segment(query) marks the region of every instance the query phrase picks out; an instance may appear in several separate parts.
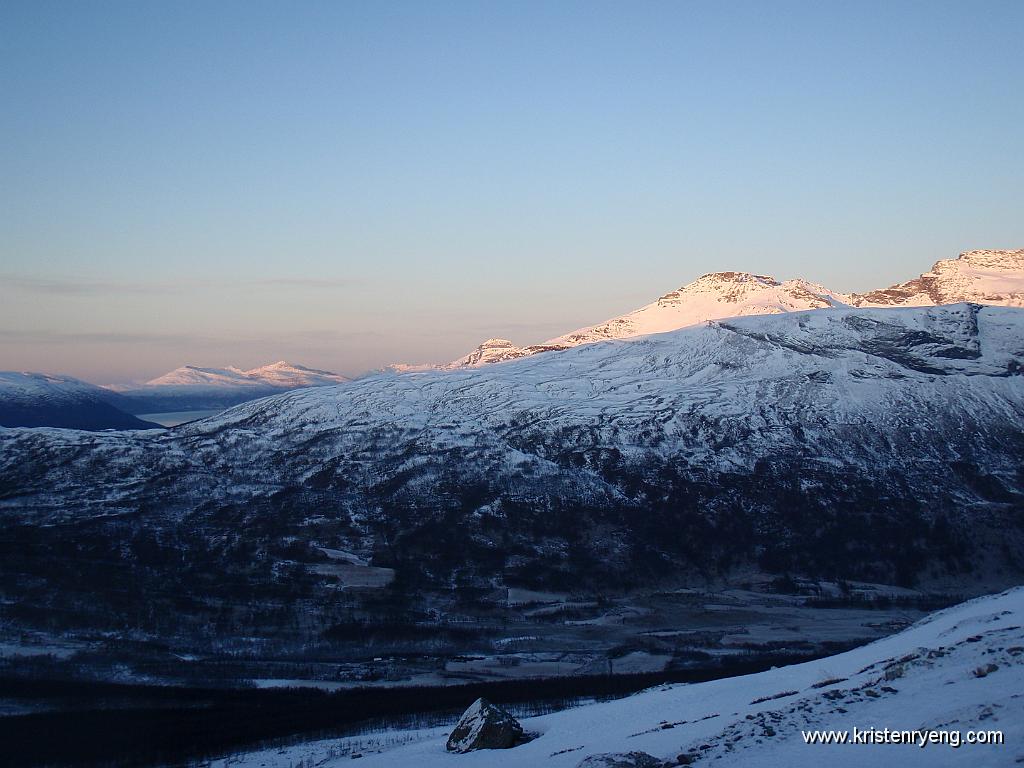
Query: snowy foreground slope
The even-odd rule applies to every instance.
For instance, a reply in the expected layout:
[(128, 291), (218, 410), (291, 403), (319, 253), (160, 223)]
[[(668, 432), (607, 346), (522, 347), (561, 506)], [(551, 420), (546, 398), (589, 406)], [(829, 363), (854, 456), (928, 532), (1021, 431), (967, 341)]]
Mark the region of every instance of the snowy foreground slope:
[[(667, 685), (612, 702), (591, 705), (522, 721), (526, 731), (539, 734), (535, 740), (509, 750), (487, 750), (458, 755), (445, 752), (446, 729), (327, 741), (237, 756), (213, 765), (291, 767), (304, 761), (320, 766), (350, 765), (353, 751), (362, 755), (359, 766), (438, 768), (530, 768), (534, 766), (572, 768), (589, 755), (643, 751), (674, 765), (682, 754), (694, 765), (779, 767), (820, 766), (1012, 766), (1024, 762), (1024, 587), (978, 599), (933, 614), (899, 634), (837, 656), (757, 674), (692, 685)], [(946, 732), (946, 743), (878, 744), (806, 744), (802, 732), (816, 730), (850, 732), (855, 728)], [(967, 731), (1002, 731), (1003, 744), (966, 743)], [(959, 737), (961, 747), (948, 745)]]

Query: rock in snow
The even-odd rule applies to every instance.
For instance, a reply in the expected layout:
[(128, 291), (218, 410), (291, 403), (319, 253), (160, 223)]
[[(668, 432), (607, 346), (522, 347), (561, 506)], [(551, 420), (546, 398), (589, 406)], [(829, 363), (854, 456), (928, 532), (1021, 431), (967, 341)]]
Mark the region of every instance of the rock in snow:
[(462, 753), (484, 749), (506, 749), (514, 746), (523, 737), (523, 729), (515, 717), (483, 698), (478, 698), (464, 713), (450, 735), (446, 747), (448, 751)]
[(585, 758), (578, 764), (577, 768), (664, 768), (669, 764), (644, 752), (632, 752), (597, 754)]

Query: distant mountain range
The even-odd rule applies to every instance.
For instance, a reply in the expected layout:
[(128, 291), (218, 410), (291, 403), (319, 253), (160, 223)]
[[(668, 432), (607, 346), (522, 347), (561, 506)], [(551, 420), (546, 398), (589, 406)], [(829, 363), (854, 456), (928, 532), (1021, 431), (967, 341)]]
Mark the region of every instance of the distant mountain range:
[[(468, 354), (446, 364), (392, 365), (389, 370), (401, 373), (430, 370), (454, 370), (477, 367), (598, 342), (666, 332), (725, 318), (844, 307), (858, 308), (943, 305), (960, 302), (1017, 307), (1024, 306), (1024, 250), (977, 250), (961, 253), (958, 258), (938, 261), (931, 269), (913, 280), (861, 294), (845, 294), (802, 279), (780, 281), (770, 276), (733, 271), (709, 273), (637, 310), (533, 345), (519, 346), (506, 339), (488, 339)], [(84, 428), (138, 428), (138, 424), (121, 418), (127, 414), (152, 414), (164, 412), (222, 409), (287, 390), (341, 384), (350, 380), (337, 374), (280, 361), (246, 371), (235, 367), (211, 368), (186, 365), (135, 387), (94, 388), (90, 396), (124, 413), (107, 418), (80, 399), (74, 401), (63, 382), (74, 379), (33, 374), (33, 388), (11, 388), (19, 373), (0, 384), (0, 412), (11, 426), (62, 426)], [(66, 403), (65, 413), (71, 413), (73, 401), (92, 414), (79, 420), (59, 418), (53, 404), (59, 401)], [(34, 411), (25, 404), (33, 392), (42, 398)], [(91, 386), (79, 381), (76, 397), (81, 399), (81, 388)]]
[(277, 389), (288, 389), (335, 384), (348, 381), (347, 377), (338, 374), (291, 364), (285, 361), (277, 362), (248, 370), (244, 370), (231, 366), (222, 369), (184, 366), (146, 382), (145, 386), (153, 388), (184, 387), (236, 388), (255, 387), (267, 387)]
[(71, 377), (19, 372), (0, 372), (0, 427), (57, 427), (88, 430), (160, 428), (158, 424), (135, 418), (140, 414), (153, 414), (162, 412), (221, 409), (291, 389), (338, 384), (349, 380), (341, 375), (280, 361), (246, 371), (233, 367), (221, 369), (184, 366), (147, 382), (139, 387), (99, 387)]
[(475, 367), (611, 339), (621, 339), (675, 330), (713, 320), (740, 316), (774, 314), (839, 306), (870, 307), (939, 305), (963, 302), (1007, 306), (1024, 306), (1024, 249), (1014, 250), (978, 250), (961, 253), (958, 258), (938, 261), (930, 271), (910, 281), (862, 294), (845, 294), (802, 279), (779, 281), (769, 276), (734, 271), (709, 273), (641, 308), (598, 324), (582, 328), (538, 344), (521, 347), (506, 339), (488, 339), (470, 353), (447, 364), (391, 366), (398, 372)]
[(286, 390), (339, 384), (349, 380), (346, 376), (281, 361), (245, 371), (231, 366), (224, 368), (207, 368), (186, 365), (149, 381), (138, 387), (115, 388), (117, 400), (125, 410), (136, 414), (224, 408)]

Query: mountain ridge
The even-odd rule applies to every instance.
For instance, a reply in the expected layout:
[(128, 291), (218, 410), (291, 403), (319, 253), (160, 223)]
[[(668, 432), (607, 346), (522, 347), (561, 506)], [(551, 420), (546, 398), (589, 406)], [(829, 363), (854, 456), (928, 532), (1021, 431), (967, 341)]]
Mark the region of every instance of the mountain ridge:
[(912, 280), (874, 291), (850, 294), (834, 291), (819, 284), (799, 278), (780, 281), (771, 276), (739, 271), (710, 272), (638, 309), (591, 326), (586, 326), (538, 344), (521, 347), (506, 339), (489, 339), (469, 353), (446, 364), (432, 365), (397, 365), (390, 368), (397, 372), (415, 372), (431, 368), (452, 369), (492, 364), (540, 353), (608, 340), (665, 332), (717, 319), (755, 314), (773, 314), (846, 305), (861, 307), (926, 306), (967, 302), (1005, 306), (1024, 306), (1024, 249), (1014, 250), (976, 250), (962, 252), (957, 258), (937, 261), (929, 271)]
[(246, 370), (233, 366), (222, 368), (212, 368), (189, 365), (185, 365), (145, 382), (144, 387), (213, 386), (267, 386), (277, 388), (297, 388), (303, 386), (316, 386), (341, 383), (348, 381), (348, 377), (330, 372), (289, 363), (283, 360)]

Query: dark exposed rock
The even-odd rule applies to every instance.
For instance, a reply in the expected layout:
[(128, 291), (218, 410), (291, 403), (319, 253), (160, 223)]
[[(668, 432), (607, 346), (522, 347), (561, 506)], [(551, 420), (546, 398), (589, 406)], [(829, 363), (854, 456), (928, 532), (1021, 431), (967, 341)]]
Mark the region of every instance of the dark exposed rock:
[(621, 753), (609, 753), (592, 755), (584, 759), (578, 764), (576, 768), (663, 768), (669, 764), (644, 752), (634, 751)]
[(466, 710), (451, 733), (446, 746), (448, 751), (463, 753), (483, 749), (505, 749), (515, 746), (523, 737), (523, 729), (515, 717), (483, 698), (479, 698)]

